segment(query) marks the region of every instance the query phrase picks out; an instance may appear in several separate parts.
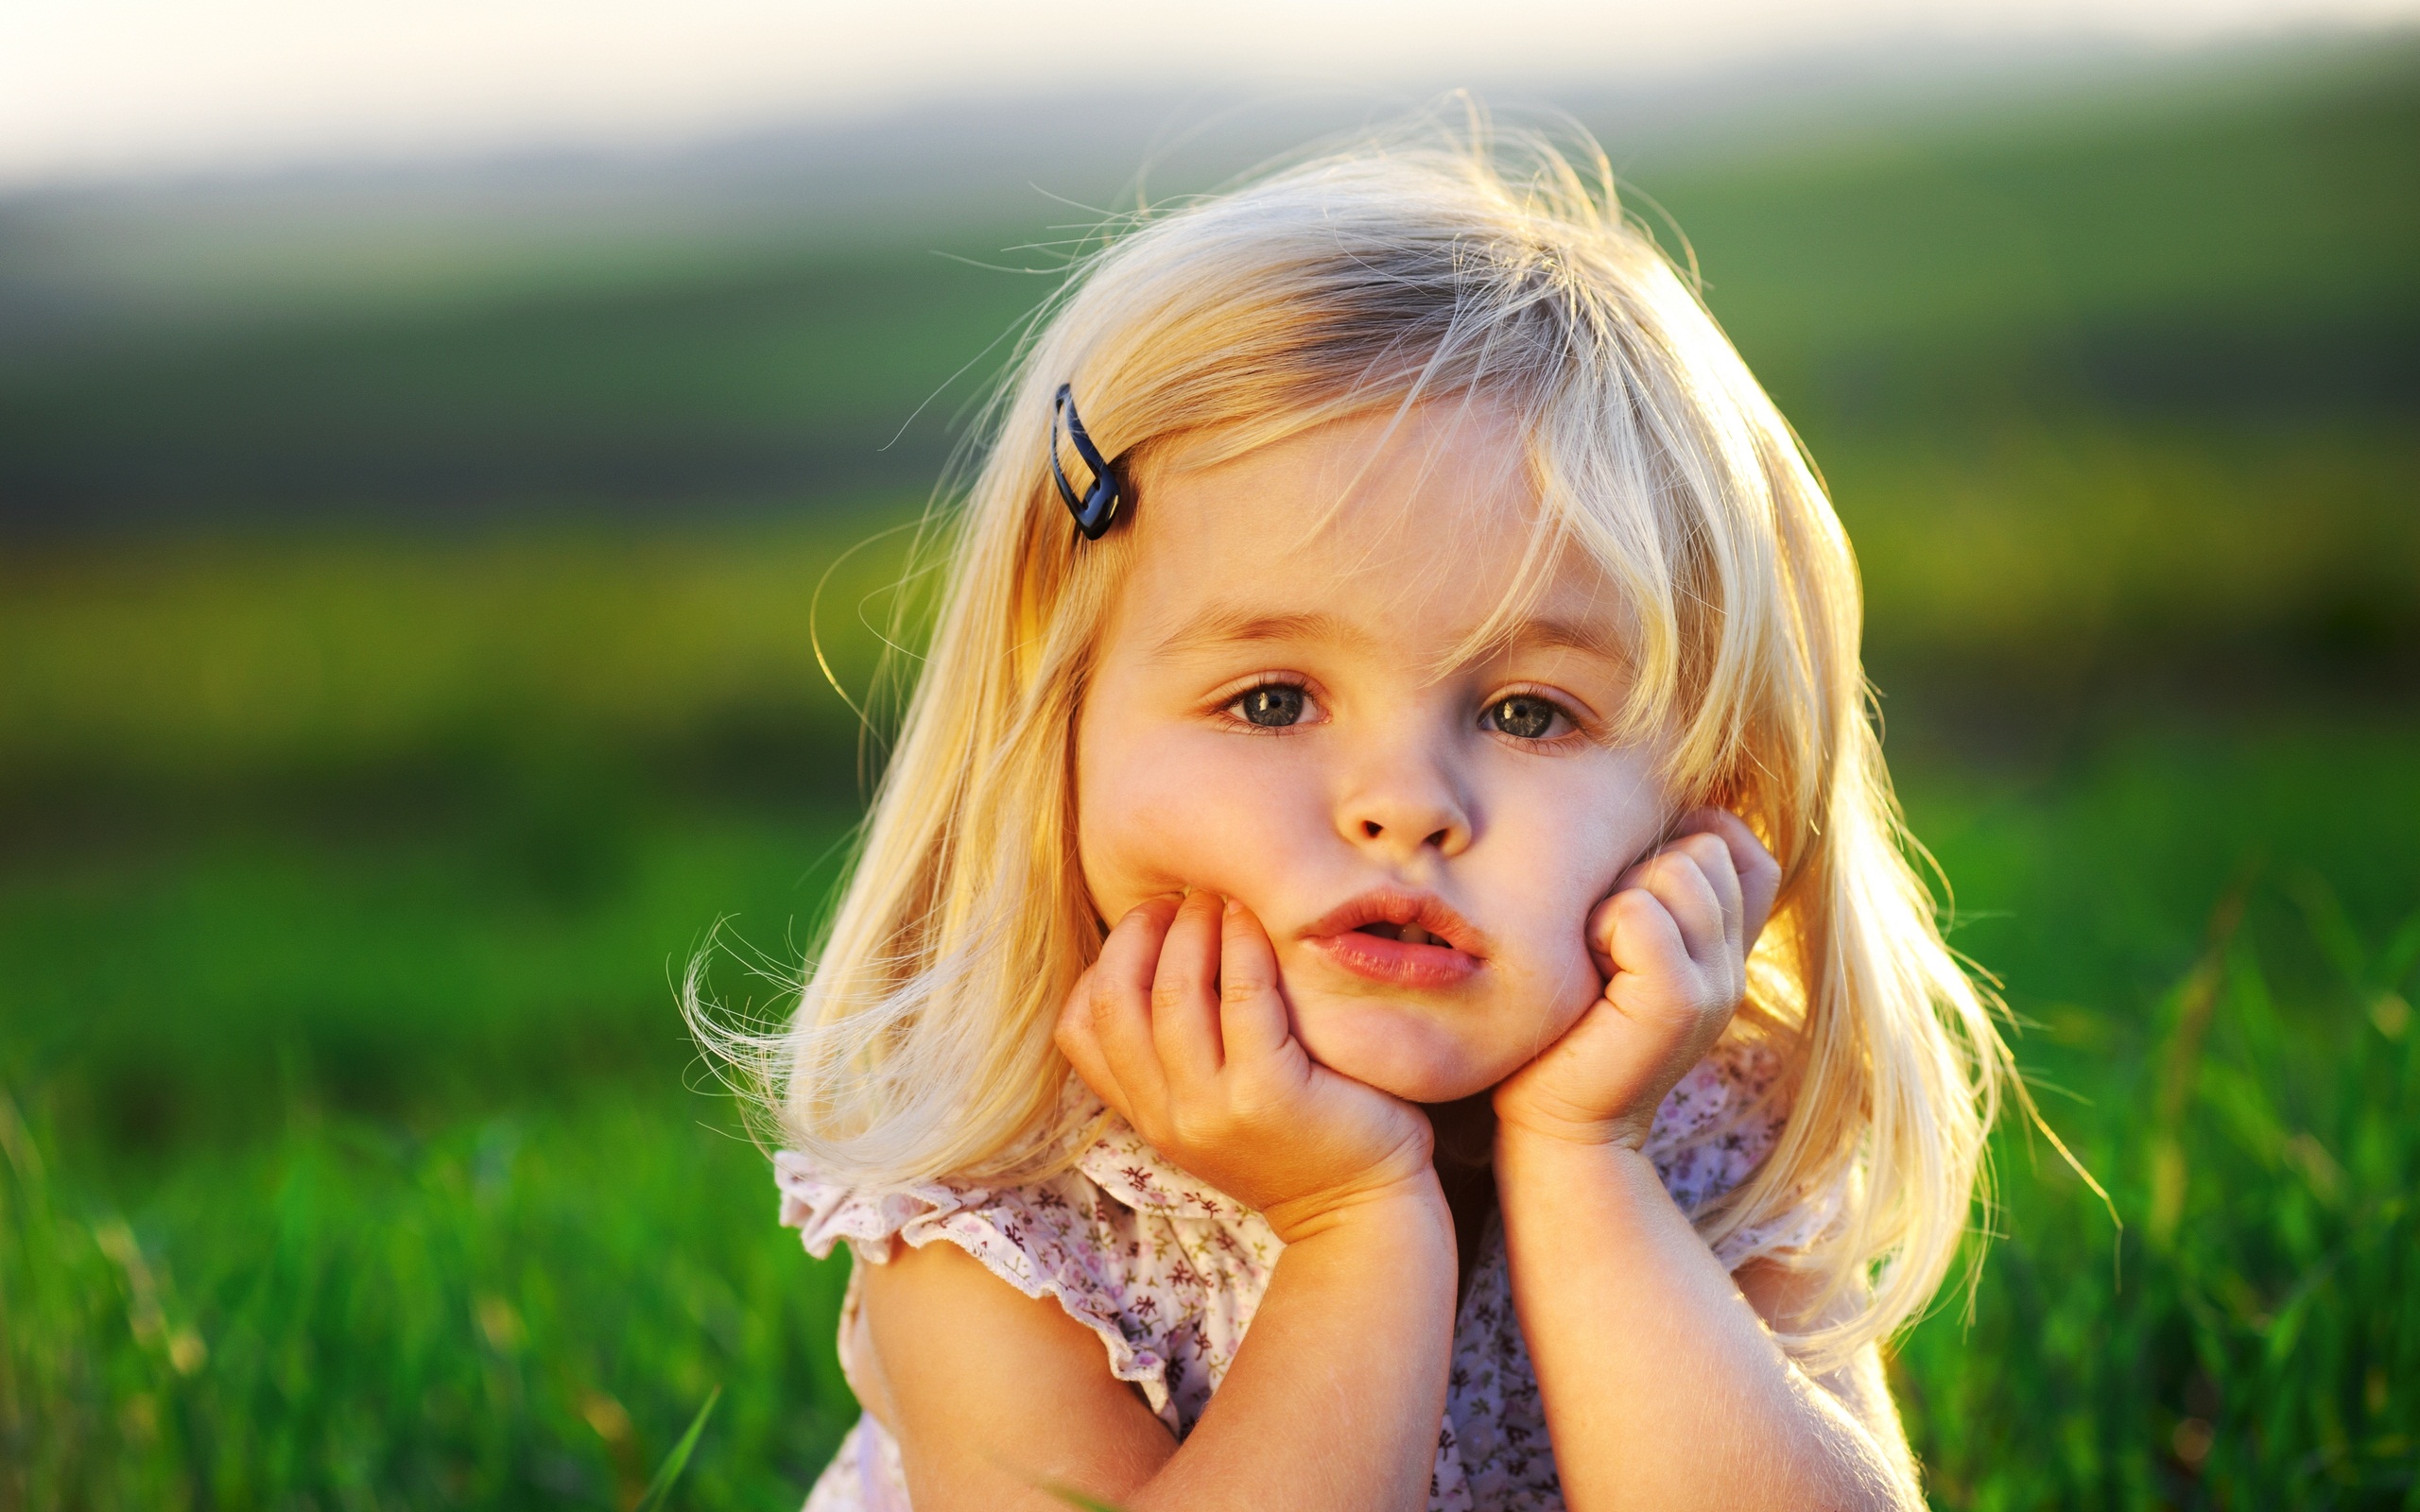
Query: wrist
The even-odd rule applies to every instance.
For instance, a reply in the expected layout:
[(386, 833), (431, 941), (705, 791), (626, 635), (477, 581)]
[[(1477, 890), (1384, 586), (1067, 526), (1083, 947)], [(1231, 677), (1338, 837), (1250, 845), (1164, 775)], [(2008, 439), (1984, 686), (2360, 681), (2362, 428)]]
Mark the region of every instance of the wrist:
[(1330, 1233), (1443, 1233), (1450, 1247), (1453, 1234), (1451, 1213), (1433, 1168), (1424, 1168), (1418, 1172), (1366, 1185), (1336, 1190), (1275, 1203), (1261, 1211), (1279, 1239), (1289, 1246)]
[(1501, 1201), (1510, 1202), (1514, 1193), (1567, 1191), (1571, 1182), (1647, 1184), (1662, 1192), (1662, 1178), (1643, 1151), (1644, 1138), (1582, 1138), (1566, 1130), (1508, 1123), (1499, 1125), (1494, 1154)]
[(1534, 1286), (1538, 1276), (1574, 1274), (1598, 1264), (1607, 1245), (1619, 1249), (1659, 1234), (1666, 1240), (1689, 1233), (1689, 1220), (1667, 1190), (1655, 1166), (1642, 1152), (1620, 1144), (1583, 1144), (1512, 1131), (1498, 1140), (1495, 1163), (1496, 1188), (1516, 1297)]
[(1643, 1150), (1653, 1123), (1652, 1108), (1641, 1112), (1634, 1111), (1610, 1115), (1568, 1115), (1532, 1108), (1499, 1108), (1496, 1134), (1499, 1152), (1507, 1141), (1587, 1149), (1623, 1148), (1634, 1154)]

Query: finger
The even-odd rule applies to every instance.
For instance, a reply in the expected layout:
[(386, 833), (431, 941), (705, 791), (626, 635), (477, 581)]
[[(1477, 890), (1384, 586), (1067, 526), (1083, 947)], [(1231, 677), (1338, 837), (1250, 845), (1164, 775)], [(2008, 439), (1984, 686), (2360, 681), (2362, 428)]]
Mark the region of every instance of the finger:
[(1590, 947), (1600, 958), (1598, 963), (1601, 972), (1610, 976), (1616, 969), (1611, 958), (1613, 932), (1615, 925), (1614, 902), (1626, 892), (1646, 891), (1653, 868), (1663, 852), (1659, 849), (1645, 855), (1626, 868), (1616, 879), (1611, 891), (1592, 911), (1587, 927)]
[(1292, 1036), (1287, 1007), (1279, 989), (1277, 965), (1272, 945), (1260, 922), (1244, 904), (1231, 899), (1226, 904), (1221, 924), (1220, 988), (1220, 1026), (1227, 1063), (1264, 1061), (1281, 1053)]
[(1171, 893), (1145, 901), (1123, 916), (1110, 931), (1089, 973), (1104, 984), (1115, 985), (1139, 996), (1148, 995), (1160, 954), (1164, 936), (1182, 902), (1182, 895)]
[(1706, 869), (1710, 864), (1727, 877), (1730, 873), (1727, 851), (1712, 837), (1695, 836), (1665, 848), (1650, 864), (1641, 886), (1662, 902), (1677, 926), (1691, 959), (1703, 966), (1738, 954), (1733, 942), (1733, 921), (1726, 914), (1722, 899)]
[(1220, 921), (1225, 901), (1215, 893), (1197, 891), (1186, 897), (1169, 927), (1161, 949), (1150, 995), (1150, 1029), (1159, 1058), (1171, 1084), (1181, 1088), (1199, 1085), (1216, 1075), (1221, 1061), (1219, 1026), (1218, 976), (1221, 962)]
[(1730, 853), (1734, 871), (1739, 880), (1742, 896), (1742, 950), (1753, 949), (1770, 917), (1782, 878), (1781, 865), (1742, 816), (1722, 808), (1706, 808), (1690, 815), (1690, 820), (1722, 840)]
[(1104, 1057), (1094, 1026), (1091, 996), (1099, 983), (1091, 971), (1085, 972), (1063, 1007), (1053, 1040), (1084, 1084), (1106, 1105), (1132, 1123), (1133, 1114), (1127, 1097)]
[(1599, 901), (1592, 910), (1585, 925), (1586, 944), (1599, 975), (1610, 979), (1618, 968), (1611, 956), (1615, 925), (1615, 901), (1630, 888), (1626, 882), (1619, 889)]
[(1744, 899), (1742, 887), (1728, 843), (1718, 833), (1703, 831), (1685, 835), (1676, 845), (1677, 851), (1687, 856), (1710, 886), (1720, 906), (1723, 937), (1729, 954), (1744, 957), (1747, 942), (1744, 932)]
[(1166, 1104), (1166, 1078), (1152, 1037), (1150, 1001), (1151, 982), (1174, 908), (1174, 899), (1151, 901), (1132, 911), (1115, 926), (1094, 968), (1095, 987), (1089, 998), (1091, 1028), (1106, 1067), (1127, 1097), (1126, 1116), (1139, 1128)]
[(1669, 981), (1694, 970), (1681, 930), (1661, 900), (1646, 889), (1634, 887), (1615, 894), (1604, 906), (1604, 954), (1610, 966), (1607, 996), (1614, 996), (1619, 977), (1628, 976)]

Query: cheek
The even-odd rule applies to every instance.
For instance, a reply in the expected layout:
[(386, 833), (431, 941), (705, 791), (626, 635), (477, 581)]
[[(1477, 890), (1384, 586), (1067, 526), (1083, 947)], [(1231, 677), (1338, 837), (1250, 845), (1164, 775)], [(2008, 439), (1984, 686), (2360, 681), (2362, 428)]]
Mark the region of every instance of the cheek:
[(1256, 906), (1288, 868), (1314, 803), (1314, 785), (1272, 751), (1236, 748), (1267, 746), (1268, 738), (1182, 730), (1127, 735), (1106, 732), (1079, 744), (1078, 822), (1082, 870), (1097, 909), (1111, 920), (1149, 898), (1190, 885), (1233, 894)]
[(1630, 763), (1607, 759), (1600, 769), (1582, 766), (1560, 781), (1508, 788), (1495, 808), (1489, 869), (1496, 874), (1496, 885), (1524, 919), (1554, 920), (1558, 938), (1577, 939), (1589, 910), (1610, 893), (1622, 872), (1651, 846), (1662, 822), (1663, 805), (1653, 784)]
[(1564, 782), (1531, 785), (1499, 808), (1489, 869), (1499, 918), (1506, 921), (1505, 964), (1516, 977), (1539, 1024), (1558, 1036), (1593, 1002), (1600, 985), (1585, 934), (1590, 916), (1632, 862), (1651, 844), (1662, 819), (1662, 803), (1651, 780), (1632, 764), (1609, 759), (1602, 768), (1574, 770)]

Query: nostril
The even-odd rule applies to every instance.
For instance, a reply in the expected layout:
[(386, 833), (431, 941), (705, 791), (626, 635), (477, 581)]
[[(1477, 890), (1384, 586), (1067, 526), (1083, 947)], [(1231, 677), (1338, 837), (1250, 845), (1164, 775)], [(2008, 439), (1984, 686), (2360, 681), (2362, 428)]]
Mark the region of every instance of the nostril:
[(1362, 826), (1366, 837), (1374, 839), (1383, 833), (1383, 826), (1375, 821), (1364, 820)]
[(1425, 843), (1428, 846), (1442, 848), (1446, 844), (1450, 836), (1450, 831), (1446, 829), (1441, 829), (1428, 836)]

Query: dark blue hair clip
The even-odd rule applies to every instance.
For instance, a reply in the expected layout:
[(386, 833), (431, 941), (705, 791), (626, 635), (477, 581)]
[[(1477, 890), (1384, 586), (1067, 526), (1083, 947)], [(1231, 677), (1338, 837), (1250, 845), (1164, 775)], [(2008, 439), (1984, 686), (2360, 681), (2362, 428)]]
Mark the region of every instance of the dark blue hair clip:
[[(1097, 541), (1111, 525), (1123, 493), (1114, 467), (1104, 459), (1089, 437), (1073, 402), (1071, 384), (1062, 384), (1054, 400), (1049, 463), (1053, 478), (1084, 540)], [(1058, 450), (1063, 419), (1067, 435), (1083, 462), (1093, 471), (1093, 482), (1080, 498), (1063, 470)]]

